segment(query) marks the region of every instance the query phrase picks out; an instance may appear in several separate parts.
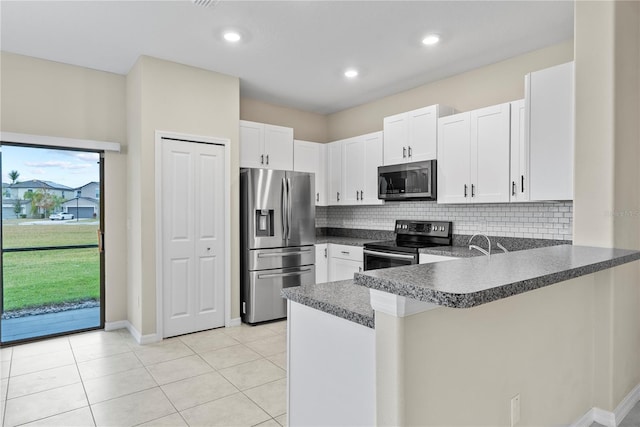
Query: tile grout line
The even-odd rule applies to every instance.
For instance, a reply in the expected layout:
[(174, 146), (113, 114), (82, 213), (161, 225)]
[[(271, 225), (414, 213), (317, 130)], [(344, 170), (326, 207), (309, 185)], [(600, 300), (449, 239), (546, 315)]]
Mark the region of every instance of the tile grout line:
[(77, 371), (85, 396), (87, 403), (93, 422), (94, 426), (97, 426), (97, 424), (89, 399), (83, 379), (79, 369), (78, 364), (73, 346), (70, 340), (69, 341), (69, 345), (71, 349), (72, 355), (74, 359), (76, 371)]

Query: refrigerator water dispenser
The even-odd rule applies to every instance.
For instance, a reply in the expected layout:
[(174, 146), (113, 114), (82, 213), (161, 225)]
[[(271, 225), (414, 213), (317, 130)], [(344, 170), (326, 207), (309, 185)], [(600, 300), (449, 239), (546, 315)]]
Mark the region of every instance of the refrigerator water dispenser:
[(269, 210), (264, 209), (255, 211), (256, 220), (255, 235), (256, 237), (269, 236), (274, 236), (273, 230), (274, 228), (274, 210)]

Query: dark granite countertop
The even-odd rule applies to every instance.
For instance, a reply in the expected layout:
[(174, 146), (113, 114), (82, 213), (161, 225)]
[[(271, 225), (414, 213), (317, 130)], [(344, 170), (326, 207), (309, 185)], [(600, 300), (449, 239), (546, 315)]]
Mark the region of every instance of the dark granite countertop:
[(489, 257), (483, 256), (463, 258), (448, 262), (426, 264), (392, 268), (356, 273), (354, 282), (359, 285), (422, 301), (429, 302), (448, 307), (467, 308), (497, 300), (595, 272), (640, 259), (640, 251), (565, 245), (560, 245), (506, 253), (495, 253)]
[(316, 244), (321, 244), (326, 243), (346, 245), (353, 246), (363, 246), (364, 244), (376, 241), (375, 239), (371, 239), (354, 237), (327, 236), (326, 236), (322, 237), (316, 237)]
[(355, 285), (352, 280), (342, 280), (344, 281), (331, 282), (319, 284), (286, 288), (282, 290), (282, 296), (290, 300), (319, 310), (365, 326), (370, 328), (374, 328), (374, 314), (370, 304), (369, 289), (362, 286)]

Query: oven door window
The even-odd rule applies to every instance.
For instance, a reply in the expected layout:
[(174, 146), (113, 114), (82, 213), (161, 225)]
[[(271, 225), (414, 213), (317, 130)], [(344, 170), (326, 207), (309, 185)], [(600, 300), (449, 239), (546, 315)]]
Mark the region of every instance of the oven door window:
[(364, 261), (365, 270), (371, 270), (403, 266), (416, 264), (416, 257), (408, 254), (394, 254), (380, 253), (373, 251), (365, 250)]

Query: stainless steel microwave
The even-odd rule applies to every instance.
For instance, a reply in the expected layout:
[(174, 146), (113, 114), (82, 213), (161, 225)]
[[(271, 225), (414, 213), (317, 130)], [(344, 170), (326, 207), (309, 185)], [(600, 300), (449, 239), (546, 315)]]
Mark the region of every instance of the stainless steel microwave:
[(435, 160), (426, 161), (395, 165), (383, 166), (378, 167), (378, 198), (382, 200), (392, 201), (403, 200), (436, 200), (436, 173), (437, 169)]

